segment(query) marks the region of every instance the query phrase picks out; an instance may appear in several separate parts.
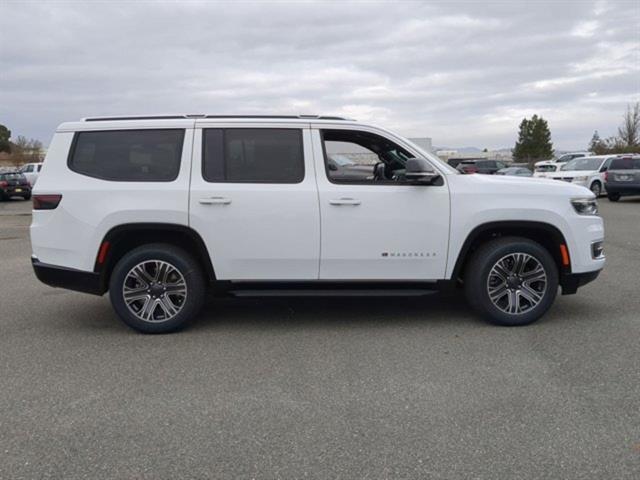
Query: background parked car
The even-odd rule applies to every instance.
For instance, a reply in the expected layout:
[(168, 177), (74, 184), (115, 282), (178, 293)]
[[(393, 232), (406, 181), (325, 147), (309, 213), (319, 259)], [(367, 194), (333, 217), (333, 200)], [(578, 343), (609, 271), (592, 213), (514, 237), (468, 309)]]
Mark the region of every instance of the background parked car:
[(483, 159), (475, 159), (473, 160), (463, 160), (456, 168), (459, 172), (467, 174), (473, 173), (488, 174), (494, 174), (501, 169), (506, 168), (506, 164), (500, 161)]
[(499, 175), (516, 176), (527, 177), (532, 177), (532, 172), (528, 168), (520, 167), (508, 167), (499, 170), (494, 174)]
[(533, 165), (536, 167), (544, 165), (557, 164), (563, 164), (568, 162), (576, 158), (580, 158), (594, 155), (590, 152), (586, 151), (582, 151), (580, 152), (572, 152), (566, 153), (555, 159), (549, 160), (545, 160), (537, 162)]
[(547, 178), (551, 178), (561, 169), (564, 164), (554, 163), (544, 164), (535, 166), (535, 169), (533, 175), (535, 177)]
[(29, 163), (24, 165), (20, 168), (19, 172), (23, 173), (26, 178), (31, 186), (32, 187), (34, 186), (37, 180), (38, 176), (43, 164), (41, 163)]
[(613, 159), (610, 164), (608, 170), (605, 174), (605, 186), (609, 200), (614, 201), (618, 201), (621, 196), (634, 195), (640, 195), (640, 156), (635, 156), (631, 157), (622, 157)]
[(617, 156), (605, 155), (600, 156), (580, 157), (570, 161), (563, 165), (560, 171), (555, 174), (552, 178), (569, 182), (583, 186), (590, 189), (597, 197), (605, 191), (605, 174), (611, 162)]
[(11, 197), (18, 196), (22, 197), (26, 200), (31, 199), (31, 188), (27, 179), (21, 172), (13, 172), (9, 173), (0, 173), (0, 200), (6, 200)]

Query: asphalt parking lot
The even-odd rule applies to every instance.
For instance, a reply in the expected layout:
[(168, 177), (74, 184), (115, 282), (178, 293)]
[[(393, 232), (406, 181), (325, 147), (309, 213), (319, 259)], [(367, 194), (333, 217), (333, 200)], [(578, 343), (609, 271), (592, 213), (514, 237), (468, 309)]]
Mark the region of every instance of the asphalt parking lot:
[(439, 294), (421, 298), (213, 299), (197, 323), (180, 334), (153, 336), (138, 335), (119, 322), (106, 299), (50, 288), (39, 283), (31, 272), (29, 234), (30, 202), (0, 201), (0, 479), (57, 478), (487, 478), (617, 478), (640, 479), (640, 200), (624, 200), (616, 204), (601, 198), (601, 211), (606, 223), (608, 265), (598, 280), (571, 296), (560, 297), (548, 315), (538, 323), (525, 328), (499, 328), (482, 323), (457, 296)]

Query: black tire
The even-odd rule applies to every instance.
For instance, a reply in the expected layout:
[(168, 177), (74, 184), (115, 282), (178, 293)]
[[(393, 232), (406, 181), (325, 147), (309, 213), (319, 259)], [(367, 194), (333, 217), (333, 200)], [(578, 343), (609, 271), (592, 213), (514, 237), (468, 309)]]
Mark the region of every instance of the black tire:
[[(123, 256), (117, 263), (112, 272), (109, 284), (109, 295), (113, 308), (122, 320), (130, 327), (140, 332), (147, 333), (166, 333), (176, 331), (187, 325), (200, 311), (204, 302), (206, 293), (206, 285), (202, 270), (193, 257), (180, 248), (166, 244), (148, 244), (136, 248)], [(172, 273), (181, 285), (185, 285), (185, 299), (173, 297), (169, 304), (179, 311), (173, 316), (164, 320), (166, 300), (171, 293), (162, 291), (163, 284), (165, 291), (169, 287), (176, 284), (168, 282), (164, 283), (157, 281), (152, 284), (153, 279), (148, 280), (149, 285), (141, 284), (135, 285), (136, 291), (143, 290), (149, 288), (146, 292), (153, 292), (148, 295), (144, 292), (140, 293), (148, 298), (135, 301), (130, 308), (124, 298), (124, 287), (135, 280), (130, 274), (133, 268), (144, 262), (151, 266), (156, 262), (163, 265), (168, 265), (177, 271)], [(134, 311), (137, 307), (144, 317), (145, 311), (143, 305), (151, 305), (154, 301), (162, 303), (152, 306), (150, 316), (160, 313), (159, 318), (154, 318), (147, 320), (140, 318)], [(156, 279), (162, 274), (158, 273)]]
[(602, 193), (602, 185), (599, 181), (595, 181), (591, 184), (590, 189), (597, 199)]
[(609, 193), (607, 196), (609, 200), (610, 201), (614, 202), (618, 202), (619, 201), (621, 197), (620, 193)]
[(27, 194), (23, 196), (24, 200), (30, 200), (31, 198), (31, 194), (29, 194), (31, 193)]
[[(534, 322), (544, 315), (553, 303), (557, 294), (559, 278), (557, 265), (548, 251), (539, 244), (526, 238), (516, 237), (505, 237), (493, 240), (483, 245), (476, 251), (465, 269), (464, 283), (466, 296), (472, 307), (491, 323), (504, 326), (520, 326), (529, 324)], [(522, 281), (515, 277), (509, 276), (509, 282), (521, 282), (519, 287), (505, 281), (504, 287), (507, 291), (507, 297), (501, 296), (497, 306), (491, 299), (489, 293), (490, 283), (490, 273), (499, 260), (508, 261), (510, 254), (527, 254), (535, 260), (527, 260), (526, 265), (530, 267), (538, 265), (544, 270), (546, 285), (542, 287), (543, 281), (522, 286)], [(509, 313), (500, 308), (500, 302), (510, 302), (511, 298), (516, 299), (514, 303), (519, 305), (523, 297), (523, 311), (519, 313)], [(524, 292), (531, 292), (532, 287), (541, 298), (536, 305), (524, 298)]]

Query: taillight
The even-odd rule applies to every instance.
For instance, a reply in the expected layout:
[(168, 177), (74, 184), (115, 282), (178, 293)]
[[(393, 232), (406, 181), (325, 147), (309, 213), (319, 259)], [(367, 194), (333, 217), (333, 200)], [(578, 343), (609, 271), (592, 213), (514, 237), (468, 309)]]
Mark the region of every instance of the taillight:
[(55, 209), (59, 204), (62, 198), (62, 194), (38, 194), (32, 196), (33, 208), (35, 210), (48, 210)]
[(604, 174), (604, 181), (607, 182), (608, 182), (608, 179), (609, 173), (607, 170)]
[(6, 181), (0, 181), (0, 188), (3, 188), (8, 186), (8, 182)]

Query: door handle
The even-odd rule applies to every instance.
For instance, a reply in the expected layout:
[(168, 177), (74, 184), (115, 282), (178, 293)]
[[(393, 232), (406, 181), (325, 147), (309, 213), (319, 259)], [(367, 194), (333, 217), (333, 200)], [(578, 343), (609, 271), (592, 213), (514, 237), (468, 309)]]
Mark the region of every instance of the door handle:
[(231, 203), (231, 199), (224, 197), (205, 197), (199, 199), (199, 203), (205, 205), (217, 205), (215, 204), (223, 205), (227, 205)]
[(347, 205), (356, 206), (361, 204), (361, 201), (353, 198), (341, 198), (339, 199), (333, 199), (328, 202), (332, 205)]

